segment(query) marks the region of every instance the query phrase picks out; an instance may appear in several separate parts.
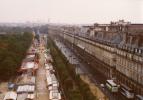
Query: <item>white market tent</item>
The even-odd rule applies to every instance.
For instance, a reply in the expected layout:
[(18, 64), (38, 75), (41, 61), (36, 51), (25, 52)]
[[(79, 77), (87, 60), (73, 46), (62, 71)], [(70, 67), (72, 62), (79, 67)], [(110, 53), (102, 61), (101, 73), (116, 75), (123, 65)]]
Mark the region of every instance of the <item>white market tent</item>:
[(48, 58), (47, 54), (44, 54), (45, 58), (47, 59)]
[(34, 62), (27, 62), (25, 66), (27, 69), (34, 68)]
[[(48, 89), (49, 91), (54, 90), (58, 90), (58, 86), (56, 84), (52, 84), (54, 85), (48, 87)], [(56, 85), (56, 86), (55, 87), (55, 85)]]
[(34, 68), (35, 63), (33, 62), (27, 62), (23, 64), (21, 68), (22, 70), (26, 69), (30, 69)]
[(3, 100), (16, 100), (17, 98), (17, 93), (16, 93), (12, 91), (8, 92), (7, 92)]
[(61, 100), (61, 95), (58, 90), (51, 90), (49, 95), (49, 99), (52, 100)]
[(33, 100), (35, 98), (35, 94), (28, 94), (27, 99)]
[(49, 55), (45, 54), (44, 53), (45, 59), (45, 60), (53, 62), (52, 56), (48, 54)]
[(49, 64), (45, 64), (45, 69), (47, 70), (51, 69), (50, 68)]
[(58, 87), (59, 84), (57, 79), (55, 75), (53, 74), (48, 74), (50, 75), (46, 75), (47, 79), (47, 83), (48, 87), (50, 85), (56, 84)]
[(28, 93), (21, 93), (23, 94), (18, 94), (17, 99), (18, 100), (25, 100), (27, 97)]
[(30, 85), (35, 84), (36, 80), (35, 76), (30, 76), (27, 74), (22, 74), (21, 77), (21, 79), (18, 83), (18, 85), (25, 85), (25, 84), (29, 85), (32, 84)]
[(46, 77), (50, 77), (51, 75), (51, 74), (49, 70), (46, 70)]
[(57, 79), (55, 75), (53, 74), (51, 74), (52, 81), (57, 81)]
[(52, 64), (45, 64), (45, 69), (48, 70), (53, 70), (54, 71)]
[(35, 90), (35, 86), (33, 85), (21, 85), (23, 86), (18, 86), (17, 91), (17, 93), (25, 93), (34, 92)]
[(52, 85), (52, 80), (50, 76), (48, 76), (47, 79), (47, 83), (48, 87), (50, 85)]
[(26, 93), (21, 93), (23, 94), (18, 94), (17, 99), (18, 100), (28, 100), (26, 99), (30, 100), (28, 99), (33, 100), (35, 98), (35, 94), (34, 93), (30, 94)]
[(27, 55), (26, 59), (27, 58), (34, 58), (35, 56), (35, 54), (30, 54), (32, 55)]
[(33, 69), (36, 69), (34, 70), (38, 69), (38, 64), (36, 62)]
[(34, 61), (35, 57), (35, 53), (34, 55), (27, 55), (25, 59), (24, 58), (23, 62), (29, 62)]

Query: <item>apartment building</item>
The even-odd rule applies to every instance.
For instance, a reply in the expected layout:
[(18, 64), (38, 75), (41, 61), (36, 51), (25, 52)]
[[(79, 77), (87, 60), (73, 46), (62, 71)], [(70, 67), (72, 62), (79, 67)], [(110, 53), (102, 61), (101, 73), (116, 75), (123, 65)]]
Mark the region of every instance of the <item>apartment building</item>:
[(143, 34), (142, 36), (143, 28), (143, 24), (133, 24), (129, 22), (125, 22), (124, 20), (120, 20), (117, 22), (112, 22), (109, 24), (98, 24), (96, 23), (92, 26), (86, 26), (86, 29), (88, 34), (86, 37), (78, 36), (74, 34), (66, 34), (62, 35), (66, 40), (70, 42), (75, 44), (78, 47), (82, 49), (89, 54), (93, 56), (106, 65), (107, 66), (98, 66), (97, 69), (99, 71), (103, 74), (108, 78), (112, 78), (120, 84), (124, 84), (134, 90), (136, 94), (142, 94), (143, 96), (143, 64), (142, 66), (143, 60)]
[(116, 66), (117, 74), (117, 78), (119, 81), (119, 83), (123, 83), (127, 85), (135, 90), (137, 90), (138, 93), (143, 93), (143, 64), (142, 66), (143, 62), (143, 51), (142, 46), (143, 42), (142, 39), (143, 41), (143, 36), (138, 34), (133, 34), (135, 35), (129, 34), (125, 36), (127, 37), (123, 39), (125, 39), (123, 44), (117, 48), (116, 53)]

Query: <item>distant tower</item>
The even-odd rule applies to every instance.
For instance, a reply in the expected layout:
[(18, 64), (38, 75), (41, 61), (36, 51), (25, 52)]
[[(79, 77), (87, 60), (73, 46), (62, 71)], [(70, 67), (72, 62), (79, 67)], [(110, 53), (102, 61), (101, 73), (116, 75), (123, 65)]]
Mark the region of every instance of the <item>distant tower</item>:
[(36, 33), (39, 35), (40, 33), (39, 28)]

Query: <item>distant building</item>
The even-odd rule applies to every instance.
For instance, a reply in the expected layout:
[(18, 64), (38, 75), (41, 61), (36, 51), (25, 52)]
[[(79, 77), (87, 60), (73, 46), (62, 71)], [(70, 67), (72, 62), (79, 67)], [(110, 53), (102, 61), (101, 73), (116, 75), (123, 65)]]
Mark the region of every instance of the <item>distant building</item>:
[(4, 35), (8, 33), (5, 32), (0, 32), (0, 35)]
[[(104, 64), (106, 66), (100, 66), (96, 67), (96, 69), (108, 78), (112, 78), (116, 79), (117, 83), (122, 84), (124, 84), (130, 88), (133, 89), (136, 94), (140, 94), (143, 95), (143, 24), (135, 24), (128, 22), (123, 21), (125, 20), (120, 20), (116, 22), (112, 22), (109, 24), (101, 24), (95, 23), (94, 25), (90, 26), (83, 26), (83, 28), (85, 28), (86, 33), (86, 37), (82, 38), (84, 36), (80, 36), (74, 37), (70, 34), (65, 34), (64, 37), (69, 42), (73, 43), (73, 38), (74, 38), (75, 45), (82, 50), (93, 56)], [(94, 61), (96, 60), (92, 59), (90, 63), (94, 65), (95, 65)], [(79, 45), (83, 46), (84, 48), (83, 50)], [(72, 33), (72, 31), (68, 32)], [(90, 58), (86, 59), (89, 60)]]

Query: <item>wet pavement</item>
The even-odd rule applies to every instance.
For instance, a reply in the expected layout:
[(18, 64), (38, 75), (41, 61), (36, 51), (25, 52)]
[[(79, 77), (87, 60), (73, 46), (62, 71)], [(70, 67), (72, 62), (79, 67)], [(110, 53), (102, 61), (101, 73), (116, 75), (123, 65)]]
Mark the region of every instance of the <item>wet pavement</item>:
[(78, 54), (77, 50), (75, 55), (75, 50), (73, 53), (73, 48), (71, 45), (71, 49), (70, 49), (62, 43), (59, 41), (58, 42), (56, 41), (54, 42), (57, 44), (58, 48), (60, 48), (61, 51), (66, 57), (71, 64), (76, 64), (76, 66), (77, 66), (80, 73), (84, 73), (90, 77), (90, 81), (91, 79), (93, 83), (97, 86), (98, 86), (101, 91), (105, 94), (106, 94), (109, 99), (110, 100), (128, 100), (120, 94), (114, 94), (109, 91), (106, 87), (104, 88), (103, 88), (99, 85), (104, 83), (103, 82), (105, 83), (106, 79), (104, 81), (104, 77), (102, 80), (102, 76), (98, 73), (100, 72), (96, 72), (96, 70), (94, 76), (92, 73), (91, 75), (91, 70), (88, 68), (90, 68), (90, 64), (88, 64), (83, 61), (78, 57), (77, 56), (76, 54)]

